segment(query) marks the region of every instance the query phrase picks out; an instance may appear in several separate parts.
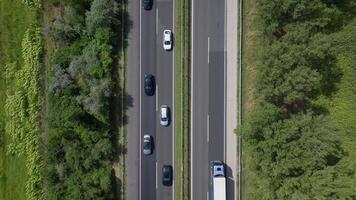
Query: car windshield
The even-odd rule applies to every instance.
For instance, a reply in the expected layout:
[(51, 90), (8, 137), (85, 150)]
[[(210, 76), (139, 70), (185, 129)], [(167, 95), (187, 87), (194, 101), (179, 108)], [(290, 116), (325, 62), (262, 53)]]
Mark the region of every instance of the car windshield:
[(144, 149), (149, 149), (150, 147), (150, 146), (149, 142), (144, 142)]
[(170, 41), (165, 41), (165, 44), (168, 45), (170, 44)]
[(165, 171), (163, 176), (164, 176), (165, 179), (168, 179), (169, 178), (169, 174), (168, 170), (166, 171)]

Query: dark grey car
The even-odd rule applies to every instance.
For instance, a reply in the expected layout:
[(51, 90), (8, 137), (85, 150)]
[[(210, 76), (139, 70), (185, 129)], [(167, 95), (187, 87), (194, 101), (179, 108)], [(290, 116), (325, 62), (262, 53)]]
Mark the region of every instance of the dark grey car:
[(172, 185), (173, 177), (173, 170), (171, 165), (164, 165), (162, 169), (162, 181), (163, 185), (167, 186), (171, 186)]
[(152, 9), (153, 1), (154, 0), (142, 0), (143, 2), (143, 6), (145, 10), (151, 10)]

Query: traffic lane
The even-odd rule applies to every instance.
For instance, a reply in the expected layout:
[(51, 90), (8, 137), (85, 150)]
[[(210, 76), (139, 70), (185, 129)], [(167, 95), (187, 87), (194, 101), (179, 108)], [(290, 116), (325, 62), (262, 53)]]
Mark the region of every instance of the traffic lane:
[[(158, 24), (157, 31), (157, 39), (156, 43), (157, 51), (157, 79), (159, 87), (158, 106), (164, 105), (168, 105), (170, 107), (171, 115), (171, 120), (174, 112), (172, 105), (173, 99), (172, 100), (173, 92), (173, 79), (172, 75), (173, 71), (173, 51), (165, 51), (163, 48), (163, 30), (168, 29), (172, 30), (173, 26), (173, 0), (168, 1), (166, 0), (164, 1), (156, 1), (157, 6), (156, 15), (156, 23)], [(159, 143), (158, 147), (157, 156), (158, 169), (157, 170), (157, 178), (158, 182), (157, 199), (160, 200), (166, 200), (174, 198), (173, 197), (172, 187), (163, 186), (162, 181), (162, 169), (163, 165), (173, 165), (173, 160), (172, 156), (173, 150), (173, 145), (172, 141), (173, 137), (172, 125), (173, 121), (171, 121), (169, 127), (162, 127), (159, 123), (160, 111), (158, 108), (157, 117), (157, 138)]]
[(141, 142), (140, 146), (141, 156), (141, 199), (147, 199), (151, 200), (156, 199), (156, 154), (149, 156), (143, 155), (142, 150), (142, 142), (144, 134), (151, 134), (154, 140), (156, 136), (155, 116), (156, 108), (155, 96), (147, 96), (143, 90), (144, 82), (144, 76), (146, 73), (156, 75), (156, 54), (155, 50), (156, 36), (155, 28), (156, 24), (155, 17), (154, 6), (150, 11), (144, 10), (141, 6), (141, 73), (140, 77), (141, 81), (141, 85), (138, 87), (141, 87), (141, 136), (140, 140)]
[[(174, 112), (172, 105), (173, 87), (173, 79), (172, 75), (173, 71), (173, 51), (165, 51), (163, 48), (163, 30), (168, 29), (172, 30), (173, 24), (173, 1), (157, 1), (157, 21), (158, 25), (157, 32), (157, 40), (156, 44), (157, 48), (157, 69), (159, 90), (158, 103), (159, 106), (163, 105), (167, 105), (170, 107), (171, 115), (171, 119)], [(158, 147), (159, 149), (157, 153), (157, 160), (158, 164), (157, 175), (158, 184), (157, 197), (158, 200), (166, 200), (174, 198), (173, 197), (172, 187), (163, 186), (162, 181), (162, 169), (163, 165), (173, 165), (172, 155), (173, 151), (173, 145), (172, 141), (173, 137), (172, 125), (173, 121), (171, 121), (168, 127), (162, 127), (159, 123), (160, 111), (158, 108), (157, 117), (157, 125), (159, 145)]]
[(193, 180), (192, 185), (192, 199), (207, 199), (209, 188), (209, 162), (208, 155), (209, 151), (208, 146), (209, 129), (208, 125), (209, 115), (208, 109), (209, 103), (209, 66), (208, 62), (209, 42), (207, 33), (208, 23), (204, 20), (207, 13), (202, 2), (197, 0), (195, 7), (199, 7), (199, 12), (195, 12), (193, 32), (194, 30), (193, 51), (194, 56), (193, 61), (193, 101), (192, 100), (193, 110), (192, 141), (192, 148), (193, 152), (192, 165), (193, 168), (192, 175)]
[(128, 125), (128, 146), (127, 152), (128, 156), (127, 163), (128, 168), (127, 171), (126, 179), (128, 182), (128, 198), (134, 200), (139, 200), (139, 195), (140, 181), (139, 177), (140, 169), (139, 161), (140, 153), (139, 149), (140, 143), (140, 129), (139, 125), (140, 115), (140, 104), (139, 100), (140, 96), (139, 88), (140, 82), (140, 56), (140, 45), (139, 41), (140, 37), (140, 1), (129, 1), (128, 4), (129, 15), (129, 19), (132, 23), (129, 31), (128, 46), (128, 87), (127, 85), (129, 99), (127, 103), (132, 105), (128, 110), (127, 127)]
[[(225, 71), (226, 67), (225, 62), (225, 58), (226, 54), (225, 49), (225, 7), (226, 1), (218, 1), (210, 0), (209, 3), (210, 4), (209, 11), (210, 14), (208, 19), (210, 23), (209, 30), (210, 41), (209, 64), (209, 104), (210, 124), (211, 130), (209, 148), (209, 160), (220, 160), (225, 162), (225, 126), (226, 122), (225, 117), (225, 105), (226, 101), (225, 94)], [(231, 193), (231, 181), (227, 176), (227, 193)], [(226, 172), (230, 172), (231, 169), (226, 166)], [(227, 199), (231, 199), (230, 195)]]
[(210, 38), (209, 67), (209, 100), (210, 132), (209, 155), (209, 161), (216, 160), (225, 161), (225, 95), (225, 47), (225, 0), (218, 1), (210, 0), (209, 3), (209, 16), (207, 20), (209, 21), (209, 28), (208, 33)]
[(192, 29), (193, 33), (193, 50), (192, 77), (193, 75), (192, 84), (193, 89), (192, 110), (193, 114), (192, 115), (192, 153), (192, 199), (207, 199), (209, 195), (209, 188), (210, 184), (209, 175), (209, 159), (208, 137), (209, 132), (208, 121), (209, 89), (209, 65), (208, 61), (209, 57), (209, 37), (208, 33), (209, 27), (208, 15), (210, 15), (208, 8), (209, 4), (203, 0), (193, 0), (193, 25)]
[(209, 161), (216, 160), (224, 161), (225, 142), (224, 123), (224, 70), (224, 52), (210, 52), (209, 79), (209, 116), (210, 120), (209, 128), (210, 126), (209, 143)]

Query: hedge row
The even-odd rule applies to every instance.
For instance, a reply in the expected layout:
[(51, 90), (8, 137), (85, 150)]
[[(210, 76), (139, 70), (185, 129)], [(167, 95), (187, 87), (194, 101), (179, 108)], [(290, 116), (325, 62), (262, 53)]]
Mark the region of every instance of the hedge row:
[(5, 106), (5, 110), (7, 117), (5, 132), (9, 135), (11, 140), (8, 151), (9, 153), (17, 155), (25, 155), (28, 178), (26, 185), (26, 199), (31, 200), (38, 200), (43, 199), (43, 191), (42, 170), (43, 164), (39, 150), (40, 135), (39, 126), (40, 103), (41, 99), (40, 95), (39, 76), (41, 66), (40, 62), (42, 51), (41, 32), (36, 28), (31, 28), (26, 31), (22, 44), (22, 54), (24, 61), (24, 65), (17, 71), (14, 64), (7, 64), (5, 73), (7, 80), (14, 79), (15, 84), (13, 88), (7, 90), (7, 97)]

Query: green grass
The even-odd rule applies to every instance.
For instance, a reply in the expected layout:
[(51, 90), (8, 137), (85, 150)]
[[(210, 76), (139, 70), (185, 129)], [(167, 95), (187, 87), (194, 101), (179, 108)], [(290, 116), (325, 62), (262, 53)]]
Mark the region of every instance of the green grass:
[[(24, 33), (31, 23), (36, 22), (36, 14), (28, 9), (28, 8), (19, 1), (5, 0), (1, 0), (0, 3), (0, 70), (4, 71), (5, 63), (16, 62), (18, 67), (23, 64), (21, 46)], [(4, 108), (6, 96), (5, 94), (6, 86), (9, 87), (13, 84), (10, 82), (5, 83), (4, 77), (4, 73), (0, 73), (0, 137), (1, 142), (0, 149), (0, 200), (18, 200), (25, 199), (25, 188), (27, 176), (26, 174), (25, 159), (21, 157), (6, 155), (6, 148), (8, 144), (8, 139), (4, 132), (5, 115)]]
[(189, 144), (190, 136), (189, 132), (190, 128), (189, 126), (190, 120), (190, 104), (189, 99), (190, 95), (189, 78), (190, 70), (189, 66), (190, 60), (190, 23), (189, 25), (190, 17), (190, 0), (183, 0), (181, 1), (176, 1), (176, 26), (175, 33), (176, 31), (175, 60), (175, 102), (174, 114), (175, 124), (175, 189), (175, 199), (186, 200), (190, 199), (190, 162), (189, 158), (190, 152), (190, 142)]
[[(262, 42), (262, 38), (261, 27), (260, 22), (257, 16), (256, 0), (243, 0), (243, 14), (242, 18), (243, 22), (242, 31), (243, 31), (242, 44), (242, 99), (242, 124), (244, 120), (244, 117), (248, 115), (254, 108), (256, 95), (255, 94), (255, 84), (257, 76), (257, 70), (259, 55), (259, 50)], [(256, 175), (251, 169), (252, 165), (251, 161), (253, 161), (249, 155), (248, 148), (243, 148), (242, 153), (242, 158), (241, 163), (242, 167), (241, 178), (241, 193), (242, 199), (247, 200), (251, 198), (255, 191), (255, 187), (254, 183), (259, 181)], [(244, 144), (244, 141), (241, 142)]]

